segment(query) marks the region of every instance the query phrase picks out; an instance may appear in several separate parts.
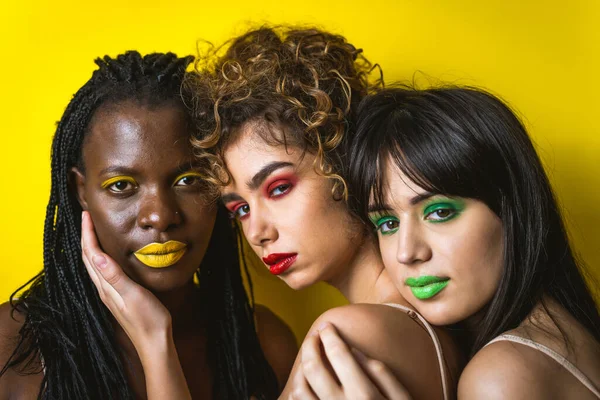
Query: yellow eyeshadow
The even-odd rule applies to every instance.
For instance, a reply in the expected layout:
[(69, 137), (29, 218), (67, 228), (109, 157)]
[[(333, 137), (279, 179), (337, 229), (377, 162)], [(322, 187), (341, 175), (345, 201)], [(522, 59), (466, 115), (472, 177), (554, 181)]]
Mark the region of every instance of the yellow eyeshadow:
[(110, 178), (102, 183), (101, 185), (102, 189), (105, 189), (115, 183), (120, 181), (124, 181), (129, 182), (135, 185), (137, 185), (136, 181), (131, 177), (129, 176), (116, 176), (111, 178)]
[(188, 172), (181, 174), (176, 178), (175, 179), (173, 185), (177, 184), (180, 180), (186, 177), (194, 177), (203, 178), (203, 176), (198, 172)]

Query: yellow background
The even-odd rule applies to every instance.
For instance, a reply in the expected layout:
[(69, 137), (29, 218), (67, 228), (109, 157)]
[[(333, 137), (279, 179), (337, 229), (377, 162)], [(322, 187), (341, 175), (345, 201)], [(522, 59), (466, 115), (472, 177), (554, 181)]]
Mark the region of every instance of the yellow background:
[[(1, 60), (0, 65), (2, 123), (0, 221), (0, 301), (6, 300), (12, 291), (42, 267), (42, 230), (49, 189), (49, 149), (55, 125), (72, 95), (92, 74), (94, 58), (105, 54), (115, 55), (131, 48), (142, 52), (173, 51), (181, 55), (194, 53), (197, 38), (218, 43), (242, 32), (249, 26), (268, 22), (313, 24), (344, 35), (355, 45), (364, 49), (367, 57), (383, 66), (387, 82), (416, 78), (420, 81), (440, 80), (484, 86), (506, 99), (524, 115), (562, 203), (568, 211), (566, 215), (575, 247), (600, 279), (600, 255), (597, 242), (600, 237), (600, 169), (597, 165), (600, 151), (599, 105), (600, 73), (600, 2), (579, 0), (565, 1), (448, 0), (345, 1), (341, 0), (267, 1), (137, 1), (109, 0), (89, 2), (60, 0), (4, 2), (0, 9)], [(294, 293), (262, 269), (253, 273), (257, 300), (270, 307), (287, 321), (300, 339), (316, 315), (328, 307), (342, 302), (341, 297), (325, 285)]]

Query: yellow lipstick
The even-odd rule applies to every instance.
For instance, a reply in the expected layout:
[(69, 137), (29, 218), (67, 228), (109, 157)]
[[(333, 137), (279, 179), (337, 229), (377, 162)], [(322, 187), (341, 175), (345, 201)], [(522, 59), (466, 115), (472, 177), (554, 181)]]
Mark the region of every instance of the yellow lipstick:
[(151, 243), (134, 252), (135, 257), (141, 262), (146, 265), (153, 268), (162, 268), (170, 266), (174, 264), (182, 258), (186, 251), (186, 244), (172, 240), (165, 243)]

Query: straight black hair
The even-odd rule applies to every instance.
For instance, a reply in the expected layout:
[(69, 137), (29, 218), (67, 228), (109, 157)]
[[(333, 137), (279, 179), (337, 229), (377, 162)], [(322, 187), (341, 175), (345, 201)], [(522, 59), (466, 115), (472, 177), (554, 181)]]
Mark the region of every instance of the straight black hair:
[(539, 302), (545, 307), (544, 296), (549, 296), (571, 313), (600, 343), (600, 318), (597, 307), (582, 275), (582, 271), (569, 242), (559, 208), (543, 166), (522, 123), (506, 104), (491, 94), (480, 89), (465, 87), (450, 87), (421, 90), (405, 87), (395, 87), (365, 98), (359, 107), (356, 133), (349, 141), (348, 179), (351, 209), (368, 223), (369, 200), (373, 198), (377, 206), (383, 206), (386, 188), (383, 168), (388, 157), (413, 182), (431, 193), (475, 199), (484, 202), (502, 221), (504, 240), (504, 268), (496, 293), (488, 304), (469, 351), (473, 354), (498, 335), (519, 325)]
[[(98, 67), (90, 79), (73, 97), (58, 124), (52, 146), (50, 201), (47, 206), (44, 233), (44, 269), (10, 297), (13, 310), (25, 315), (25, 322), (19, 333), (15, 350), (0, 372), (0, 379), (9, 368), (16, 368), (22, 373), (37, 373), (32, 367), (41, 358), (44, 375), (38, 399), (132, 399), (133, 395), (125, 376), (124, 368), (111, 323), (109, 312), (103, 304), (84, 267), (81, 256), (81, 209), (68, 183), (68, 174), (72, 166), (82, 166), (81, 154), (85, 136), (95, 111), (102, 105), (134, 101), (146, 106), (179, 105), (192, 118), (185, 105), (191, 96), (180, 86), (193, 57), (178, 58), (174, 53), (154, 53), (142, 57), (138, 52), (131, 51), (113, 58), (106, 56), (95, 61)], [(208, 250), (196, 273), (201, 294), (197, 309), (207, 317), (208, 361), (214, 376), (213, 391), (215, 398), (275, 398), (278, 392), (276, 379), (261, 350), (255, 328), (253, 310), (243, 286), (236, 240), (227, 211), (220, 205)], [(29, 288), (16, 297), (31, 282)]]

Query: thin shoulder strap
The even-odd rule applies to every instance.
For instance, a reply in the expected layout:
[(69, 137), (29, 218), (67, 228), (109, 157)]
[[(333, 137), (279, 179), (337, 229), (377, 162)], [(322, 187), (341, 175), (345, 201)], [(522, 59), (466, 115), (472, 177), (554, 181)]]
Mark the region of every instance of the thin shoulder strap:
[(504, 334), (497, 337), (485, 345), (487, 346), (495, 342), (502, 341), (508, 341), (518, 343), (540, 351), (552, 358), (566, 369), (596, 396), (600, 399), (600, 391), (588, 377), (567, 359), (550, 348), (534, 341), (529, 339), (514, 335)]
[(431, 326), (420, 314), (413, 310), (409, 308), (399, 304), (393, 303), (382, 303), (385, 305), (393, 307), (403, 311), (409, 315), (409, 317), (418, 319), (425, 328), (432, 339), (436, 350), (441, 376), (444, 400), (450, 399), (449, 390), (447, 381), (447, 377), (443, 355), (442, 347), (436, 333)]

